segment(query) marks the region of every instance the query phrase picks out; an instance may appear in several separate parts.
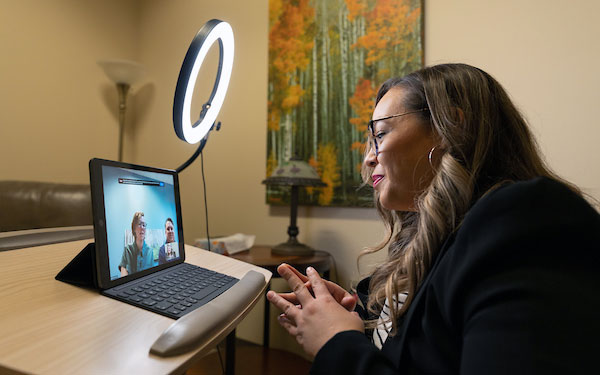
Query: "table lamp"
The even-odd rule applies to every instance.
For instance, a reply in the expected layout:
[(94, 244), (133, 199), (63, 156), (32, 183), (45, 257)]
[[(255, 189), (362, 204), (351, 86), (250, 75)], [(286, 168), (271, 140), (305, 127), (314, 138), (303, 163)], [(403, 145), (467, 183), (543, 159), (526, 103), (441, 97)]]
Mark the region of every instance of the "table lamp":
[(268, 185), (291, 186), (290, 219), (290, 224), (287, 232), (289, 237), (287, 242), (282, 243), (272, 248), (272, 253), (282, 255), (305, 256), (312, 255), (315, 250), (299, 242), (297, 238), (299, 231), (296, 224), (299, 186), (311, 186), (315, 187), (326, 186), (321, 180), (316, 171), (306, 162), (298, 158), (291, 158), (290, 160), (277, 167), (271, 176), (261, 182)]
[(97, 62), (103, 69), (107, 76), (116, 84), (119, 98), (119, 137), (118, 160), (122, 161), (123, 140), (126, 108), (126, 101), (129, 88), (143, 76), (144, 70), (142, 65), (135, 62), (124, 60), (101, 60)]

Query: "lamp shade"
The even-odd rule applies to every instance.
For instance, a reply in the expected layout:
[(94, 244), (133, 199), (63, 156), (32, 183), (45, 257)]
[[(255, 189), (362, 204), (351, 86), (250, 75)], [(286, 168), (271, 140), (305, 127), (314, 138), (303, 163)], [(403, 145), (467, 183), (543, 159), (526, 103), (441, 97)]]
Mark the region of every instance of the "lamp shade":
[(143, 76), (144, 72), (143, 66), (140, 64), (132, 61), (122, 60), (101, 60), (97, 62), (103, 69), (106, 74), (114, 83), (131, 85), (138, 81)]
[(315, 169), (310, 166), (307, 162), (296, 158), (293, 158), (287, 162), (285, 162), (277, 167), (270, 177), (262, 181), (263, 184), (270, 185), (301, 186), (327, 186), (321, 180)]

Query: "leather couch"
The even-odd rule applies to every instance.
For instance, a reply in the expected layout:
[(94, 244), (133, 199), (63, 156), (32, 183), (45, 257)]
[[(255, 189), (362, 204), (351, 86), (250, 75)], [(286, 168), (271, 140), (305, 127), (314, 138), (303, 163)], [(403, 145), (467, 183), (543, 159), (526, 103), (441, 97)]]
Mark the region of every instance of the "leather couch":
[(62, 242), (70, 240), (93, 237), (90, 185), (19, 181), (0, 181), (0, 232), (16, 231), (11, 233), (1, 233), (0, 244), (0, 251), (4, 250), (51, 243)]

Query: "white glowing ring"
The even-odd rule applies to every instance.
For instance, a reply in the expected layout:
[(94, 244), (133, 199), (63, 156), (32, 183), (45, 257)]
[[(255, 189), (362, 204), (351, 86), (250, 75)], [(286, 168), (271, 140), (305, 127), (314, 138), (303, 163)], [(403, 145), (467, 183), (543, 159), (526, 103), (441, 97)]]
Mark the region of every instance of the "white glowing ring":
[[(173, 117), (175, 131), (179, 138), (191, 144), (197, 143), (205, 137), (213, 125), (222, 106), (230, 80), (234, 55), (234, 40), (232, 28), (227, 22), (214, 19), (207, 22), (196, 35), (189, 48), (183, 63), (178, 80), (175, 95)], [(200, 68), (212, 44), (219, 40), (220, 53), (219, 68), (211, 96), (208, 101), (210, 106), (196, 123), (192, 123), (191, 116), (191, 106), (194, 89)]]

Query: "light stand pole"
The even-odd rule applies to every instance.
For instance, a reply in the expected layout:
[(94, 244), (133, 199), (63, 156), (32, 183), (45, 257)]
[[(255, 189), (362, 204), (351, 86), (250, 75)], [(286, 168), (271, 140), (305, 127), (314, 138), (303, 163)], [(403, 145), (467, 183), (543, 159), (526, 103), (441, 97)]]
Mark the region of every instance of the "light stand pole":
[(120, 163), (123, 159), (123, 143), (125, 123), (126, 105), (127, 94), (131, 85), (124, 83), (117, 83), (118, 96), (119, 102), (119, 137), (118, 160)]

